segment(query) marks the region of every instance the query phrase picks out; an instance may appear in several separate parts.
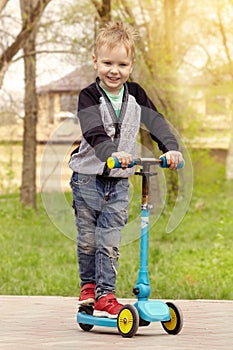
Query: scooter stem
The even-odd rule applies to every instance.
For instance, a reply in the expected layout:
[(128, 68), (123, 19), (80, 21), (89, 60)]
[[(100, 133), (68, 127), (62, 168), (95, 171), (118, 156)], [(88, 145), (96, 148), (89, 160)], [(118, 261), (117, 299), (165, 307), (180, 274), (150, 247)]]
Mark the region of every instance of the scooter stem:
[(137, 282), (133, 291), (136, 296), (137, 296), (138, 300), (148, 300), (150, 293), (150, 286), (148, 270), (148, 260), (149, 238), (149, 222), (150, 206), (148, 202), (149, 188), (149, 178), (150, 180), (149, 165), (145, 163), (143, 169), (137, 174), (142, 176), (142, 194), (141, 213), (141, 217), (140, 240), (140, 264)]

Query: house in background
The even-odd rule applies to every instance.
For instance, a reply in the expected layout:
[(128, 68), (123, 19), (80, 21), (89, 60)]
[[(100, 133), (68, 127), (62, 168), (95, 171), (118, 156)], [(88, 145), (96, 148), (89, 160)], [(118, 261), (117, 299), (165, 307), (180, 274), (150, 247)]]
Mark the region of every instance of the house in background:
[(75, 70), (69, 74), (59, 79), (37, 89), (39, 109), (38, 111), (37, 140), (39, 144), (44, 144), (42, 155), (38, 163), (38, 167), (40, 170), (40, 191), (45, 193), (54, 191), (61, 192), (70, 190), (69, 183), (71, 174), (71, 170), (68, 165), (70, 154), (77, 145), (81, 138), (81, 132), (78, 121), (77, 114), (77, 104), (80, 91), (94, 81), (95, 77), (93, 67), (88, 66), (84, 66)]
[[(213, 79), (215, 78), (207, 75), (205, 76), (200, 76), (192, 79), (191, 83), (187, 85), (185, 91), (192, 91), (190, 102), (190, 105), (197, 111), (200, 116), (210, 118), (211, 121), (215, 121), (219, 120), (222, 125), (226, 127), (226, 125), (222, 122), (226, 121), (231, 113), (232, 95), (232, 80), (230, 76), (226, 76), (224, 81)], [(212, 126), (216, 129), (216, 124)], [(205, 126), (205, 120), (203, 120)]]
[(92, 66), (84, 66), (77, 69), (65, 76), (44, 86), (39, 87), (37, 90), (38, 96), (39, 110), (38, 115), (37, 138), (38, 142), (45, 142), (49, 139), (51, 134), (58, 128), (60, 124), (66, 120), (70, 120), (70, 123), (78, 123), (77, 114), (77, 103), (79, 94), (82, 89), (87, 86), (95, 80), (95, 73)]
[[(233, 121), (232, 108), (233, 99), (232, 94), (233, 85), (231, 76), (228, 71), (223, 75), (216, 75), (206, 72), (202, 74), (185, 79), (181, 88), (181, 96), (183, 96), (183, 106), (187, 106), (185, 112), (185, 116), (183, 110), (184, 120), (183, 118), (184, 128), (189, 132), (186, 141), (185, 139), (186, 144), (192, 147), (209, 150), (213, 153), (220, 153), (224, 162), (230, 145), (231, 135), (231, 126)], [(185, 130), (183, 135), (186, 135)]]

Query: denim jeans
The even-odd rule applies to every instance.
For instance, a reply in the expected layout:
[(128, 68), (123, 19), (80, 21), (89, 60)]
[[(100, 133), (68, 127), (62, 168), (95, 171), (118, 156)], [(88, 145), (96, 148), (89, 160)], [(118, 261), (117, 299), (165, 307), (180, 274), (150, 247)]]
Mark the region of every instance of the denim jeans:
[(87, 283), (96, 283), (96, 298), (103, 294), (110, 292), (115, 293), (116, 277), (118, 267), (119, 249), (121, 238), (121, 231), (127, 222), (128, 214), (128, 196), (129, 184), (127, 178), (110, 178), (92, 175), (79, 174), (74, 172), (71, 179), (71, 186), (73, 194), (73, 205), (75, 212), (76, 224), (78, 232), (77, 247), (77, 252), (79, 268), (79, 273), (81, 281), (81, 286)]

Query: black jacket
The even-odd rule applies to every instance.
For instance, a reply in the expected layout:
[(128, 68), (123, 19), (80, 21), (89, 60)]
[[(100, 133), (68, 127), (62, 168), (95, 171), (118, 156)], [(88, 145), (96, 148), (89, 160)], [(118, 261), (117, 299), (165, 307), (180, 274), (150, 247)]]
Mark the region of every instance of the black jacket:
[[(171, 132), (169, 127), (163, 116), (159, 113), (153, 103), (139, 84), (132, 82), (128, 82), (123, 86), (125, 87), (120, 115), (118, 119), (112, 106), (107, 96), (100, 86), (98, 77), (96, 81), (80, 92), (78, 107), (78, 115), (83, 136), (81, 142), (78, 152), (73, 152), (70, 162), (70, 166), (72, 170), (80, 173), (91, 174), (102, 174), (106, 160), (113, 152), (122, 151), (130, 153), (135, 157), (137, 156), (138, 146), (138, 134), (140, 125), (143, 123), (150, 133), (154, 141), (158, 143), (159, 149), (164, 153), (170, 150), (178, 150), (178, 144), (175, 137)], [(110, 176), (119, 176), (126, 177), (132, 174), (134, 170), (129, 168), (125, 171), (119, 169), (111, 170)]]

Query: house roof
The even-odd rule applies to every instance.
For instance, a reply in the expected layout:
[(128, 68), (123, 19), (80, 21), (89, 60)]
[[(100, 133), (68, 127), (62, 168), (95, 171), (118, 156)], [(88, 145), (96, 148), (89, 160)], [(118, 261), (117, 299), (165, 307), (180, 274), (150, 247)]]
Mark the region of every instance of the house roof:
[(80, 68), (75, 69), (75, 70), (61, 78), (46, 85), (38, 87), (37, 91), (39, 94), (41, 93), (56, 92), (78, 92), (87, 86), (95, 80), (95, 72), (93, 68), (94, 67), (89, 65), (87, 66), (83, 66)]

